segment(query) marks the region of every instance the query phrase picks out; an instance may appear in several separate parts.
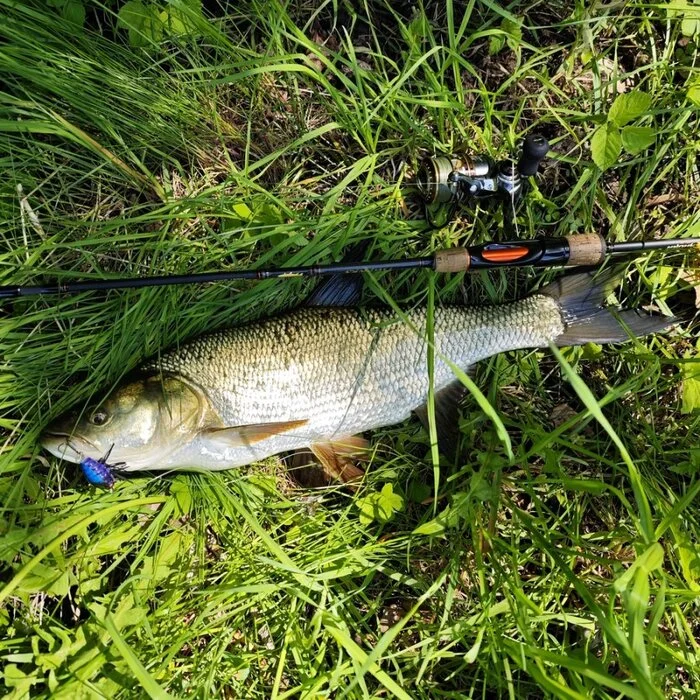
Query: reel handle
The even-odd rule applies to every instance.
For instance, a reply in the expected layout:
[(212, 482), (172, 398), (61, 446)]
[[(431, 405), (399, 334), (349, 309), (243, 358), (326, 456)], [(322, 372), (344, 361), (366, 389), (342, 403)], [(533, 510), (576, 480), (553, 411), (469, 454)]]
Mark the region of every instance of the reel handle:
[(526, 137), (523, 146), (522, 153), (517, 165), (518, 172), (525, 177), (534, 176), (537, 172), (540, 163), (545, 157), (549, 149), (549, 144), (546, 138), (540, 134), (531, 134)]

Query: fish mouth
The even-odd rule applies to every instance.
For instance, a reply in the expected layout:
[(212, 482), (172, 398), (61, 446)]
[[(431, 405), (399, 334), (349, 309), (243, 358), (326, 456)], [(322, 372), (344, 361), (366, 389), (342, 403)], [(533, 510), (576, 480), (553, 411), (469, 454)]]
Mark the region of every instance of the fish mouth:
[(40, 438), (41, 445), (49, 452), (60, 459), (75, 463), (80, 463), (84, 457), (87, 451), (96, 451), (96, 446), (89, 441), (81, 437), (61, 432), (48, 430), (43, 432)]

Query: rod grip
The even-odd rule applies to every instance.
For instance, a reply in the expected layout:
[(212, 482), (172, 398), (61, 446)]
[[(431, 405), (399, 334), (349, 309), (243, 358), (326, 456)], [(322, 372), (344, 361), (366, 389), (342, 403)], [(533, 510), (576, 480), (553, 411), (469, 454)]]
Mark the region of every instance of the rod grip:
[(607, 246), (604, 239), (600, 234), (594, 233), (588, 233), (586, 234), (576, 234), (565, 237), (569, 247), (569, 259), (567, 263), (568, 266), (589, 265), (593, 266), (602, 264), (606, 256)]
[(437, 251), (434, 258), (434, 270), (441, 273), (447, 273), (464, 272), (468, 270), (470, 265), (470, 257), (468, 251), (462, 247), (456, 247)]

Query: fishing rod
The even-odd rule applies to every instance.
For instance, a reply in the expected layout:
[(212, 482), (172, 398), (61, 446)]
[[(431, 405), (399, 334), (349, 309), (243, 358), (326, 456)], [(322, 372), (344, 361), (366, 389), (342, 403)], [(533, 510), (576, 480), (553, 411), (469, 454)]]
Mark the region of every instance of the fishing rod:
[(260, 280), (274, 278), (313, 277), (345, 273), (372, 271), (428, 268), (440, 273), (452, 273), (527, 266), (542, 268), (565, 266), (599, 266), (608, 258), (642, 253), (648, 251), (700, 245), (700, 238), (665, 239), (641, 241), (607, 242), (600, 234), (590, 233), (565, 236), (501, 242), (489, 242), (473, 246), (457, 247), (439, 250), (433, 256), (399, 260), (338, 263), (334, 264), (253, 270), (226, 271), (194, 274), (79, 281), (36, 286), (0, 286), (0, 299), (41, 295), (66, 294), (90, 291), (206, 283), (241, 280)]
[[(666, 239), (642, 241), (607, 242), (601, 235), (591, 233), (557, 237), (544, 237), (531, 240), (493, 241), (477, 245), (438, 250), (433, 256), (398, 260), (359, 262), (343, 262), (334, 264), (253, 270), (225, 271), (193, 274), (77, 281), (35, 286), (0, 286), (0, 299), (92, 291), (277, 278), (310, 277), (348, 273), (426, 268), (442, 273), (451, 273), (515, 267), (599, 266), (606, 258), (642, 253), (646, 251), (700, 245), (700, 238)], [(428, 219), (432, 221), (431, 213), (448, 207), (450, 217), (459, 205), (471, 200), (495, 199), (502, 202), (505, 218), (512, 217), (528, 186), (528, 178), (536, 174), (549, 149), (549, 142), (540, 134), (531, 134), (523, 142), (517, 162), (509, 159), (496, 162), (486, 156), (440, 155), (424, 160), (417, 174), (416, 185), (424, 200)]]

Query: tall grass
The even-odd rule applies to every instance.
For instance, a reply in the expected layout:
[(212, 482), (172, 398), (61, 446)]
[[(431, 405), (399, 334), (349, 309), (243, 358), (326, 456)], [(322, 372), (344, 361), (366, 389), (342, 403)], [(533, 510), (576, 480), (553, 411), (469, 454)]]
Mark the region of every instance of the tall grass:
[[(298, 489), (276, 460), (232, 472), (139, 477), (119, 482), (111, 493), (89, 489), (73, 466), (46, 457), (36, 443), (42, 425), (68, 407), (99, 394), (146, 358), (211, 328), (254, 320), (302, 302), (310, 286), (299, 280), (108, 293), (6, 302), (0, 319), (1, 387), (0, 521), (2, 682), (9, 697), (533, 697), (692, 697), (700, 677), (700, 551), (698, 414), (680, 414), (681, 381), (699, 355), (690, 294), (670, 265), (692, 272), (692, 258), (653, 255), (632, 262), (620, 301), (632, 306), (649, 301), (686, 314), (676, 333), (615, 347), (510, 353), (481, 363), (474, 379), (492, 411), (468, 400), (461, 420), (462, 456), (454, 466), (436, 458), (428, 436), (413, 421), (376, 432), (366, 480), (360, 492)], [(340, 259), (356, 243), (369, 241), (368, 258), (422, 255), (444, 245), (499, 237), (502, 217), (497, 206), (466, 209), (444, 229), (430, 229), (410, 182), (420, 156), (462, 149), (504, 158), (527, 130), (544, 130), (555, 150), (517, 219), (519, 236), (597, 230), (611, 238), (689, 235), (696, 230), (698, 112), (686, 93), (696, 79), (697, 50), (664, 5), (562, 3), (424, 2), (405, 6), (379, 1), (310, 3), (255, 0), (207, 8), (194, 35), (132, 47), (114, 20), (120, 4), (88, 4), (86, 27), (74, 26), (47, 4), (1, 1), (0, 282), (9, 284), (287, 264), (311, 264)], [(385, 275), (368, 280), (365, 302), (388, 301), (406, 307), (429, 300), (494, 303), (510, 299), (541, 281), (532, 270), (435, 280), (426, 273)], [(658, 133), (654, 146), (602, 173), (590, 161), (589, 140), (617, 92), (637, 88), (654, 96), (646, 122)], [(358, 505), (389, 482), (406, 504), (388, 523), (365, 522)]]

